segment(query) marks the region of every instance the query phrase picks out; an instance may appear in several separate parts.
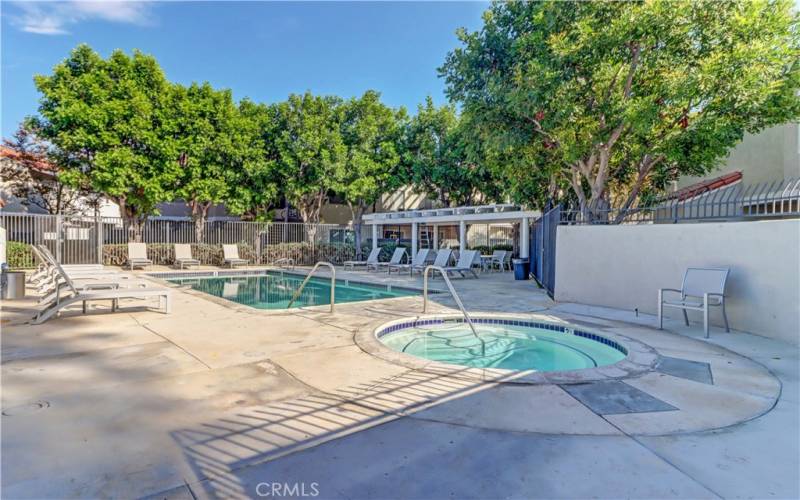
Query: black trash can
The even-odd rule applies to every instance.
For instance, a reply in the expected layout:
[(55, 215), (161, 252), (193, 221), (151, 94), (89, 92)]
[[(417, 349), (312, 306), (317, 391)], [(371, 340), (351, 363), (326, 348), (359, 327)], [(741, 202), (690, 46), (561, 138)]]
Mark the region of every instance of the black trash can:
[(513, 259), (514, 273), (515, 280), (525, 280), (529, 279), (530, 268), (530, 264), (529, 259)]

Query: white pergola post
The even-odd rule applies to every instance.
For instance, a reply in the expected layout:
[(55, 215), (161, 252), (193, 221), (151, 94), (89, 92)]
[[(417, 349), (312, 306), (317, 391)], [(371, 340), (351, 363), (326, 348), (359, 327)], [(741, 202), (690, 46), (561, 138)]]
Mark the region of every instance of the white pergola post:
[(418, 227), (419, 227), (417, 222), (413, 222), (411, 227), (412, 231), (411, 240), (411, 258), (417, 255), (418, 241), (418, 234), (419, 232)]
[(433, 247), (434, 251), (439, 249), (438, 234), (438, 225), (434, 224), (433, 227)]
[(459, 221), (459, 247), (460, 251), (467, 250), (466, 227), (466, 223), (463, 219)]
[(529, 247), (530, 237), (529, 230), (530, 228), (529, 223), (529, 219), (526, 217), (522, 217), (520, 225), (520, 242), (519, 246), (520, 250), (520, 258), (529, 258), (530, 251)]
[(376, 224), (372, 224), (372, 248), (373, 250), (378, 248), (378, 225)]

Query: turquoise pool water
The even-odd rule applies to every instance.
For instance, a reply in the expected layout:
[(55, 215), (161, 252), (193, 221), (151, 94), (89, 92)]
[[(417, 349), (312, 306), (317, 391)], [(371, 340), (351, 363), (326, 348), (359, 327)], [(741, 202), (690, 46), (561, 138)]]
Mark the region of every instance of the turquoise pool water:
[[(477, 368), (496, 368), (518, 370), (552, 371), (584, 369), (612, 364), (624, 359), (625, 354), (617, 344), (599, 336), (582, 332), (585, 337), (563, 330), (559, 331), (516, 324), (505, 325), (476, 323), (477, 338), (464, 322), (438, 322), (438, 323), (398, 328), (390, 328), (379, 333), (379, 340), (393, 350), (429, 360)], [(516, 320), (507, 323), (522, 323)]]
[[(288, 273), (275, 272), (262, 275), (234, 277), (190, 278), (173, 278), (166, 281), (189, 286), (193, 289), (258, 309), (286, 309), (292, 296), (300, 286), (305, 276)], [(335, 286), (335, 304), (417, 295), (420, 293), (413, 290), (360, 283), (338, 279)], [(312, 277), (297, 300), (292, 304), (292, 308), (309, 306), (326, 305), (330, 304), (330, 279)]]

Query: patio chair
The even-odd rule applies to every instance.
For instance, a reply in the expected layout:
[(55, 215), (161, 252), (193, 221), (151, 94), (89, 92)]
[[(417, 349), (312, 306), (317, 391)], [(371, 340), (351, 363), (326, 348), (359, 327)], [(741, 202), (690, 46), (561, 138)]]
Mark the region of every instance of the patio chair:
[[(448, 249), (441, 249), (437, 251), (436, 256), (432, 265), (435, 266), (445, 268), (448, 266), (452, 258), (452, 250)], [(426, 263), (420, 266), (412, 266), (412, 275), (414, 271), (424, 272), (425, 268), (427, 267), (428, 263)]]
[(232, 244), (223, 245), (224, 264), (228, 264), (232, 269), (236, 265), (243, 265), (247, 266), (250, 262), (248, 260), (240, 258), (238, 252), (238, 245)]
[(147, 247), (145, 243), (132, 243), (128, 242), (128, 262), (132, 271), (135, 266), (144, 268), (147, 266), (152, 265), (152, 261), (147, 256)]
[(367, 264), (367, 270), (373, 268), (377, 271), (382, 267), (386, 267), (395, 264), (400, 264), (406, 257), (406, 249), (403, 247), (397, 247), (394, 252), (389, 262), (379, 262), (371, 263)]
[(462, 277), (466, 277), (465, 273), (470, 272), (475, 278), (479, 278), (473, 267), (475, 265), (480, 263), (480, 254), (475, 250), (464, 250), (459, 253), (458, 261), (455, 266), (445, 267), (444, 270), (449, 274), (458, 272)]
[[(730, 331), (725, 308), (725, 289), (727, 278), (729, 274), (729, 268), (686, 268), (681, 289), (663, 288), (658, 290), (658, 315), (659, 329), (663, 329), (663, 307), (678, 308), (682, 310), (685, 324), (689, 325), (687, 310), (693, 310), (702, 311), (705, 337), (709, 338), (709, 326), (708, 322), (709, 306), (721, 306), (726, 332)], [(679, 298), (669, 299), (665, 298), (665, 293), (679, 294)]]
[(360, 261), (350, 260), (343, 262), (344, 269), (350, 268), (354, 270), (356, 266), (369, 266), (367, 265), (378, 263), (379, 255), (381, 251), (381, 247), (377, 247), (372, 249), (366, 260)]
[(174, 264), (182, 270), (185, 266), (200, 266), (200, 260), (193, 258), (190, 244), (175, 244), (174, 247), (175, 259)]
[(171, 313), (171, 290), (166, 288), (146, 287), (118, 288), (118, 284), (103, 284), (104, 289), (80, 289), (64, 271), (60, 264), (56, 263), (56, 271), (72, 296), (62, 298), (59, 290), (51, 301), (32, 320), (32, 324), (40, 324), (57, 314), (66, 307), (81, 301), (83, 307), (82, 311), (85, 315), (87, 308), (87, 301), (110, 300), (112, 304), (112, 312), (117, 312), (120, 298), (142, 298), (159, 297), (159, 308), (163, 308), (165, 314)]
[(490, 259), (488, 263), (488, 267), (493, 270), (495, 268), (501, 271), (505, 271), (505, 264), (507, 254), (510, 258), (510, 252), (503, 250), (494, 250)]
[(428, 249), (420, 249), (413, 258), (411, 263), (407, 263), (403, 264), (399, 263), (395, 264), (391, 264), (388, 266), (387, 273), (391, 274), (392, 270), (397, 270), (398, 274), (402, 270), (408, 270), (411, 275), (415, 267), (424, 267), (429, 260), (430, 250)]
[[(88, 271), (84, 272), (69, 273), (61, 267), (63, 273), (71, 278), (79, 290), (85, 290), (109, 288), (119, 288), (122, 284), (126, 287), (135, 286), (149, 286), (149, 282), (137, 279), (132, 275), (115, 272), (105, 271), (100, 273)], [(39, 303), (48, 303), (55, 298), (66, 283), (58, 271), (58, 265), (54, 257), (49, 253), (41, 253), (34, 245), (33, 250), (48, 266), (49, 272), (46, 279), (42, 279), (36, 291), (40, 294)]]

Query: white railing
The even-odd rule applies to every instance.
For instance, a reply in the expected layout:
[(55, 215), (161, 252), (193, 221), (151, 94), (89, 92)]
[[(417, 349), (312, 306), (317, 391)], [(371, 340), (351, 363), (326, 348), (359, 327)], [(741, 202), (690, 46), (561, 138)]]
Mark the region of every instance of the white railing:
[(27, 214), (0, 211), (0, 226), (5, 229), (10, 253), (16, 255), (17, 267), (30, 267), (34, 265), (33, 257), (25, 247), (40, 244), (45, 245), (62, 264), (91, 264), (122, 265), (127, 257), (127, 242), (138, 240), (148, 244), (148, 257), (158, 264), (172, 264), (173, 243), (192, 243), (194, 256), (204, 264), (221, 263), (221, 244), (237, 244), (252, 262), (267, 264), (282, 260), (291, 261), (299, 265), (310, 265), (321, 260), (337, 263), (353, 259), (355, 255), (352, 232), (347, 226), (331, 224), (316, 224), (273, 222), (250, 222), (226, 220), (209, 220), (203, 225), (201, 233), (196, 230), (194, 222), (187, 218), (150, 218), (143, 225), (138, 235), (120, 218)]

